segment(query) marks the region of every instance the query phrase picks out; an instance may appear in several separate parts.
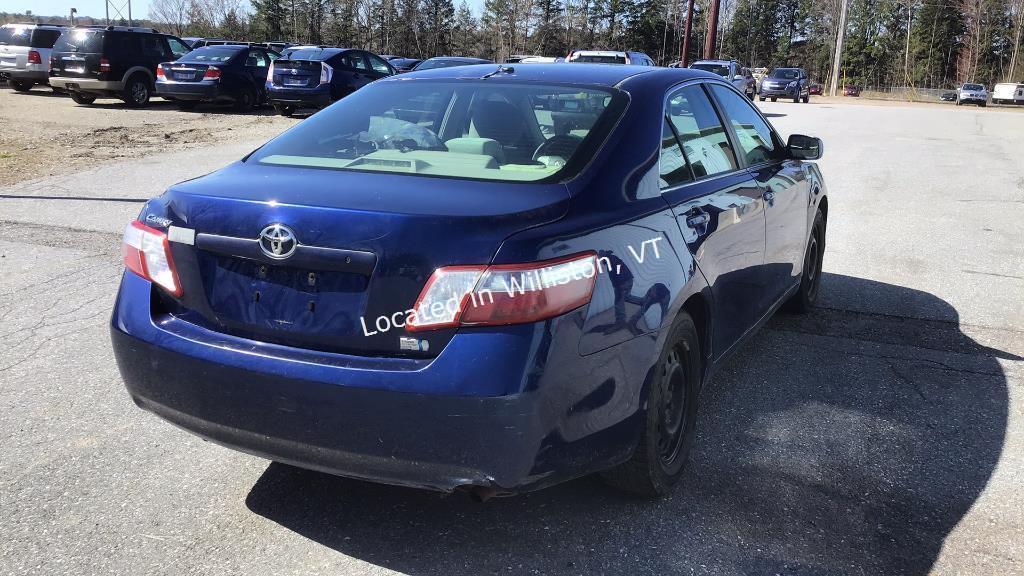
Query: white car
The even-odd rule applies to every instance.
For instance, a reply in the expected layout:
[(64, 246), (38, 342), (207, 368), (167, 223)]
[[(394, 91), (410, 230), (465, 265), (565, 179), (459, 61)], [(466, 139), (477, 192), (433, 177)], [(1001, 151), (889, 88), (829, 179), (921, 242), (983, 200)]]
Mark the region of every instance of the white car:
[(988, 93), (984, 85), (972, 83), (965, 83), (958, 89), (957, 96), (956, 105), (959, 106), (963, 104), (976, 104), (982, 107), (987, 106), (988, 97)]
[(995, 104), (1024, 104), (1024, 83), (1014, 83), (1004, 83), (996, 84), (992, 93), (992, 102)]
[(35, 84), (47, 84), (49, 76), (49, 62), (53, 46), (65, 28), (61, 26), (36, 24), (6, 24), (0, 27), (0, 76), (9, 79), (10, 85), (17, 91), (28, 92)]

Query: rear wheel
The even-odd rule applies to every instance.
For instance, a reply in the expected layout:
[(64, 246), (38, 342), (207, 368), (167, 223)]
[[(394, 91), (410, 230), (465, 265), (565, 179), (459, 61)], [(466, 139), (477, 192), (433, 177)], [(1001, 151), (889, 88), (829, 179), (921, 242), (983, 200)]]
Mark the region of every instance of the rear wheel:
[(289, 117), (295, 112), (295, 106), (279, 105), (275, 105), (274, 107), (278, 114), (282, 116)]
[(755, 99), (755, 92), (752, 91), (747, 95), (750, 101), (754, 101)]
[(10, 82), (12, 88), (17, 91), (22, 92), (27, 92), (31, 90), (34, 84), (32, 81), (16, 80), (11, 79)]
[(771, 102), (777, 102), (777, 97), (772, 97), (770, 98)]
[(78, 92), (71, 92), (70, 95), (74, 102), (80, 105), (89, 105), (95, 102), (96, 98), (95, 96), (86, 95), (82, 93)]
[(144, 107), (149, 103), (151, 92), (149, 79), (144, 74), (135, 74), (128, 79), (123, 91), (122, 98), (127, 105), (133, 107)]
[(803, 269), (799, 290), (786, 302), (786, 308), (790, 311), (800, 313), (808, 312), (814, 305), (818, 296), (821, 278), (821, 269), (825, 245), (825, 221), (822, 214), (819, 210), (815, 217), (805, 253)]
[(680, 477), (694, 440), (701, 372), (701, 355), (697, 329), (691, 317), (682, 311), (674, 324), (661, 355), (647, 394), (644, 427), (633, 457), (625, 463), (602, 473), (603, 478), (611, 485), (623, 490), (649, 496), (659, 496), (667, 494)]
[(243, 112), (247, 112), (252, 110), (256, 102), (256, 96), (254, 92), (251, 88), (242, 88), (235, 100), (234, 107), (236, 111)]
[(175, 102), (177, 106), (180, 110), (192, 110), (196, 108), (199, 102), (194, 100), (179, 100)]
[(760, 96), (759, 99), (762, 103), (763, 102), (766, 100), (766, 97), (762, 96)]

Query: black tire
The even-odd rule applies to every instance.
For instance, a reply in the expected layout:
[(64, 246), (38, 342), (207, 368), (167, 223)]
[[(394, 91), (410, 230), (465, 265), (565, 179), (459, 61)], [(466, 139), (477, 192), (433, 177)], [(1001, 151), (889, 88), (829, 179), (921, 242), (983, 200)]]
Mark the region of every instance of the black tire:
[(770, 98), (771, 102), (777, 102), (777, 97), (772, 97)]
[(295, 106), (279, 105), (273, 105), (277, 113), (282, 116), (289, 117), (293, 115), (295, 111)]
[(755, 99), (755, 94), (756, 93), (752, 92), (748, 94), (748, 96), (749, 100), (753, 102)]
[(809, 312), (816, 302), (820, 291), (821, 273), (822, 262), (825, 248), (826, 223), (819, 209), (815, 216), (805, 252), (804, 265), (799, 289), (786, 303), (785, 308), (789, 311), (797, 313), (804, 313)]
[(22, 92), (28, 92), (33, 88), (34, 83), (30, 81), (18, 80), (13, 80), (12, 78), (9, 82), (11, 86), (15, 91)]
[(983, 103), (985, 102), (979, 104), (980, 107), (986, 107), (987, 105), (987, 103)]
[(644, 414), (644, 425), (639, 442), (631, 459), (623, 464), (601, 473), (604, 480), (618, 489), (651, 497), (662, 496), (668, 493), (681, 476), (696, 434), (697, 406), (702, 374), (701, 352), (697, 328), (687, 312), (680, 312), (667, 338), (647, 393)]
[(175, 103), (180, 110), (186, 111), (195, 109), (198, 105), (200, 101), (192, 100), (177, 100)]
[(76, 104), (83, 105), (90, 105), (95, 102), (96, 96), (86, 95), (80, 92), (71, 91), (70, 95), (72, 99)]
[(809, 93), (802, 98), (802, 102), (805, 103), (809, 103), (810, 95)]
[(766, 97), (762, 96), (760, 96), (759, 99), (762, 103), (763, 102), (766, 100)]
[(122, 99), (129, 107), (140, 108), (148, 105), (152, 93), (152, 89), (148, 77), (140, 73), (136, 73), (131, 76), (126, 83), (122, 93)]
[(248, 112), (252, 110), (256, 103), (256, 93), (250, 88), (246, 88), (241, 89), (234, 102), (234, 109), (239, 112)]

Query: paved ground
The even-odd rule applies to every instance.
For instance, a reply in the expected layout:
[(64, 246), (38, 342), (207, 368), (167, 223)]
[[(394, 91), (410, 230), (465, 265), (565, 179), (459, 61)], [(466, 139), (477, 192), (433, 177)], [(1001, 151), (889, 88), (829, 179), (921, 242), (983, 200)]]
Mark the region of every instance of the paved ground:
[[(202, 442), (135, 408), (123, 390), (112, 358), (105, 325), (120, 272), (118, 234), (139, 204), (111, 200), (149, 197), (174, 181), (234, 159), (257, 141), (192, 150), (105, 165), (90, 172), (0, 189), (0, 547), (0, 574), (459, 574), (1005, 574), (1024, 574), (1024, 191), (1024, 114), (995, 110), (833, 103), (798, 105), (762, 104), (781, 131), (822, 135), (831, 205), (822, 308), (807, 317), (780, 317), (743, 349), (705, 392), (695, 456), (675, 496), (658, 502), (636, 501), (587, 478), (534, 494), (478, 505), (465, 498), (360, 483), (275, 465)], [(43, 199), (57, 194), (89, 197), (84, 200)]]

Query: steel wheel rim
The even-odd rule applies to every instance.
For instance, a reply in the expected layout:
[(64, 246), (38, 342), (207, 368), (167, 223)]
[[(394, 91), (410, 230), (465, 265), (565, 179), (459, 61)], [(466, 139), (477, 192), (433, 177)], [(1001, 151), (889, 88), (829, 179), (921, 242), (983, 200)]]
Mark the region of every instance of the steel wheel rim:
[(676, 462), (680, 454), (687, 425), (687, 406), (685, 369), (677, 348), (672, 348), (662, 365), (659, 385), (661, 389), (661, 405), (657, 408), (659, 412), (657, 448), (659, 458), (663, 466), (670, 467)]
[(142, 82), (137, 82), (132, 85), (132, 97), (135, 102), (140, 104), (144, 102), (146, 97), (146, 88)]

